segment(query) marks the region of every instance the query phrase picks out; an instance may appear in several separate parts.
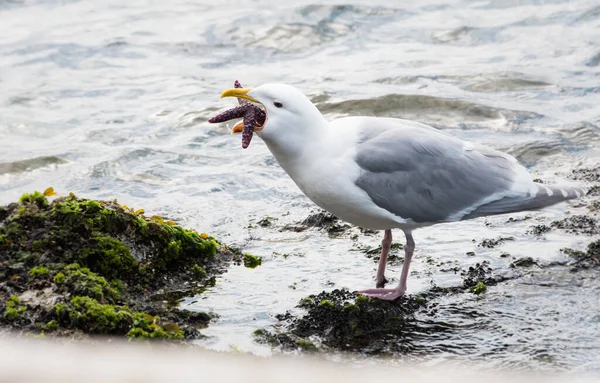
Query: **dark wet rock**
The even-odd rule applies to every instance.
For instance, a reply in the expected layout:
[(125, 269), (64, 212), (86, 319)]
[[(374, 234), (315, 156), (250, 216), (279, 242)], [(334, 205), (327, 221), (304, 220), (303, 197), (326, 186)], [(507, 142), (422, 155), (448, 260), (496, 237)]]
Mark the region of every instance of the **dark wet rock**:
[(588, 196), (600, 196), (600, 185), (595, 185), (591, 187), (586, 194)]
[(492, 286), (497, 284), (508, 279), (506, 276), (495, 275), (492, 269), (487, 261), (482, 261), (484, 262), (478, 263), (474, 266), (469, 267), (467, 270), (463, 270), (461, 273), (463, 280), (463, 289), (469, 289), (476, 286), (481, 282), (487, 286)]
[(269, 216), (267, 216), (258, 221), (257, 224), (262, 227), (268, 227), (272, 226), (274, 218)]
[(535, 225), (530, 227), (530, 229), (526, 232), (534, 235), (539, 236), (548, 232), (552, 230), (551, 227), (544, 224), (538, 224), (540, 225)]
[[(392, 243), (390, 249), (387, 260), (387, 265), (401, 265), (404, 261), (404, 248), (403, 244), (399, 243)], [(375, 262), (379, 262), (382, 250), (382, 246), (373, 247), (356, 244), (352, 250), (360, 251), (360, 252), (364, 253), (367, 258), (371, 259)]]
[(345, 233), (351, 226), (342, 222), (340, 219), (329, 213), (323, 210), (318, 212), (310, 214), (306, 219), (299, 223), (291, 225), (287, 225), (280, 230), (301, 232), (311, 228), (316, 228), (320, 230), (325, 230), (331, 237), (339, 236)]
[(593, 169), (577, 169), (573, 170), (569, 176), (569, 178), (576, 180), (582, 180), (592, 182), (600, 182), (600, 167)]
[(518, 267), (523, 268), (528, 268), (539, 264), (532, 258), (530, 257), (524, 257), (516, 260), (510, 264), (510, 267), (514, 268)]
[(493, 248), (506, 241), (513, 241), (515, 237), (500, 237), (496, 239), (485, 239), (480, 242), (478, 246), (488, 248)]
[(564, 230), (569, 233), (580, 234), (584, 234), (591, 235), (600, 234), (600, 232), (597, 221), (595, 218), (589, 216), (581, 215), (573, 215), (565, 218), (561, 220), (553, 221), (550, 226)]
[(193, 319), (175, 311), (172, 306), (180, 298), (201, 292), (207, 286), (214, 284), (215, 276), (223, 272), (232, 259), (241, 258), (241, 253), (233, 252), (210, 236), (184, 229), (157, 216), (150, 218), (144, 216), (142, 211), (134, 211), (113, 201), (97, 201), (78, 198), (73, 195), (57, 198), (50, 203), (42, 193), (24, 194), (20, 201), (0, 209), (0, 312), (5, 314), (0, 320), (0, 326), (28, 332), (50, 331), (54, 334), (69, 336), (97, 335), (126, 336), (131, 338), (176, 339), (188, 338), (207, 325), (208, 320), (200, 320), (201, 313)]
[(258, 340), (285, 349), (330, 349), (356, 351), (368, 353), (407, 353), (411, 349), (410, 338), (418, 328), (413, 314), (425, 305), (423, 299), (412, 297), (403, 297), (393, 302), (372, 299), (344, 290), (335, 290), (310, 296), (301, 300), (298, 306), (306, 311), (305, 315), (295, 317), (290, 312), (276, 317), (280, 322), (275, 332), (264, 330), (257, 330), (255, 334)]
[[(270, 329), (259, 329), (254, 332), (257, 341), (285, 350), (322, 351), (334, 350), (353, 351), (374, 354), (401, 354), (422, 352), (417, 345), (423, 338), (435, 333), (437, 335), (457, 329), (444, 322), (436, 322), (428, 319), (437, 315), (440, 305), (436, 298), (449, 295), (469, 293), (482, 296), (489, 287), (517, 276), (515, 272), (510, 276), (501, 276), (494, 273), (488, 262), (484, 261), (462, 271), (463, 285), (451, 287), (434, 287), (418, 296), (406, 296), (392, 302), (365, 297), (345, 290), (337, 290), (325, 292), (302, 299), (296, 307), (306, 310), (302, 314), (295, 310), (274, 316), (280, 322)], [(417, 314), (420, 320), (414, 319)]]
[(529, 220), (533, 217), (530, 215), (525, 215), (527, 216), (519, 217), (520, 218), (509, 217), (507, 221), (505, 222), (508, 223), (520, 222), (524, 221)]
[(359, 228), (361, 233), (365, 235), (375, 235), (379, 233), (380, 231), (378, 230), (362, 228)]
[(574, 262), (574, 266), (573, 270), (576, 271), (580, 269), (600, 268), (600, 239), (590, 243), (587, 248), (587, 251), (583, 251), (575, 250), (569, 248), (563, 249), (561, 251), (572, 258), (573, 258)]

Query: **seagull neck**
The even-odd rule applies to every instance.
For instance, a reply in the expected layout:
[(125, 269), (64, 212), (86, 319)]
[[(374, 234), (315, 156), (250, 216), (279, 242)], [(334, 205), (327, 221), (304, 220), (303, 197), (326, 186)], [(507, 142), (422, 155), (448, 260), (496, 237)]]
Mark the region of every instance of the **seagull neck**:
[(294, 171), (294, 167), (311, 160), (314, 156), (314, 153), (326, 149), (319, 146), (324, 142), (323, 138), (327, 135), (329, 127), (326, 120), (321, 115), (319, 120), (315, 119), (312, 123), (305, 126), (297, 127), (287, 126), (285, 133), (272, 136), (264, 135), (262, 137), (267, 146), (278, 162), (287, 172)]

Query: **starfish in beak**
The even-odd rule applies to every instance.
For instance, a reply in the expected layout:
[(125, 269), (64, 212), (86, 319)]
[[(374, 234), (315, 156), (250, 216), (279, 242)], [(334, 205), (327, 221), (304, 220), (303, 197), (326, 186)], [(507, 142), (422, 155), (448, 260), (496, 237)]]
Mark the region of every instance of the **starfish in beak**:
[(266, 115), (265, 111), (254, 104), (259, 102), (246, 94), (252, 89), (242, 87), (237, 79), (234, 83), (234, 88), (226, 90), (222, 93), (221, 98), (226, 97), (234, 97), (238, 98), (239, 106), (227, 110), (215, 116), (211, 117), (208, 121), (211, 123), (216, 123), (228, 121), (233, 119), (242, 118), (242, 122), (236, 124), (232, 130), (232, 133), (242, 133), (242, 148), (247, 148), (251, 141), (254, 131), (261, 131), (266, 120)]

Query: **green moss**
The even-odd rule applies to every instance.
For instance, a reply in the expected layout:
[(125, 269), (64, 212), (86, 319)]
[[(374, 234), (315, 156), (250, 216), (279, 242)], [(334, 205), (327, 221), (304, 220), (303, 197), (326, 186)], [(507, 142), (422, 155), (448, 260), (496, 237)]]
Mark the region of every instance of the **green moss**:
[(329, 300), (322, 300), (320, 303), (320, 305), (328, 308), (333, 308), (334, 306), (333, 302)]
[(55, 320), (51, 320), (51, 321), (45, 324), (42, 328), (44, 331), (48, 331), (49, 332), (57, 330), (59, 327), (59, 325), (57, 321)]
[(298, 307), (305, 308), (306, 308), (310, 307), (313, 303), (313, 299), (311, 298), (304, 298), (300, 300)]
[(61, 271), (54, 276), (53, 281), (57, 284), (63, 284), (65, 281), (66, 280), (65, 276)]
[(48, 275), (50, 271), (49, 270), (47, 267), (41, 266), (38, 266), (31, 268), (29, 272), (29, 275), (34, 278), (38, 276), (43, 276)]
[(45, 196), (41, 193), (37, 191), (33, 192), (35, 193), (28, 194), (28, 193), (23, 194), (19, 201), (20, 204), (25, 204), (23, 205), (32, 204), (38, 205), (36, 206), (41, 209), (49, 206), (48, 202)]
[(85, 296), (77, 296), (72, 298), (69, 304), (58, 303), (54, 307), (54, 311), (60, 324), (66, 327), (75, 327), (90, 333), (102, 334), (117, 333), (121, 333), (130, 326), (132, 319), (132, 312), (128, 307), (101, 304), (95, 299)]
[(47, 242), (43, 240), (37, 240), (32, 242), (32, 248), (31, 246), (32, 251), (38, 252), (42, 252), (47, 246)]
[(167, 261), (170, 261), (178, 258), (181, 253), (181, 241), (170, 241), (167, 247), (166, 255)]
[(26, 311), (26, 307), (22, 306), (20, 300), (16, 295), (12, 295), (6, 303), (5, 310), (3, 316), (5, 320), (11, 321), (15, 321), (20, 319), (22, 314)]
[(128, 331), (127, 336), (130, 339), (150, 338), (153, 339), (183, 339), (184, 334), (179, 328), (179, 327), (173, 324), (169, 324), (162, 326), (160, 324), (160, 319), (158, 316), (154, 316), (144, 313), (136, 313), (133, 317), (133, 327)]
[(196, 279), (200, 280), (206, 277), (206, 271), (200, 266), (196, 264), (190, 268), (190, 272), (193, 274)]
[(96, 242), (96, 246), (92, 248), (83, 249), (80, 253), (78, 260), (81, 264), (87, 266), (91, 270), (104, 276), (111, 279), (116, 278), (121, 274), (130, 275), (137, 269), (137, 261), (131, 256), (131, 252), (129, 248), (119, 240), (115, 238), (104, 236), (98, 236), (94, 238)]
[[(0, 208), (0, 259), (8, 265), (19, 264), (16, 272), (0, 272), (0, 276), (6, 279), (15, 276), (11, 282), (19, 292), (28, 286), (22, 274), (36, 278), (35, 283), (52, 284), (63, 299), (49, 312), (42, 308), (27, 313), (27, 320), (18, 322), (23, 327), (37, 326), (38, 331), (53, 317), (61, 327), (101, 334), (107, 333), (124, 335), (129, 332), (154, 338), (180, 339), (184, 333), (174, 324), (149, 323), (150, 329), (132, 326), (133, 318), (137, 311), (118, 305), (127, 304), (134, 306), (148, 305), (160, 313), (167, 310), (149, 299), (149, 291), (162, 289), (168, 281), (169, 286), (197, 289), (197, 284), (188, 284), (191, 275), (208, 283), (215, 280), (215, 274), (225, 268), (211, 266), (220, 244), (207, 234), (200, 234), (163, 221), (132, 213), (114, 201), (95, 201), (82, 199), (75, 196), (53, 198), (51, 203), (39, 192), (24, 195), (19, 203)], [(26, 310), (24, 306), (11, 304), (6, 307), (6, 318), (15, 319)], [(223, 255), (232, 256), (228, 251), (223, 250)]]
[(303, 339), (300, 339), (296, 342), (298, 346), (306, 351), (309, 350), (315, 350), (317, 349), (315, 345), (311, 342), (307, 340)]
[(86, 268), (82, 267), (78, 264), (74, 263), (66, 266), (64, 270), (65, 275), (60, 277), (58, 272), (55, 278), (55, 282), (57, 278), (63, 282), (73, 295), (86, 296), (101, 301), (105, 300), (112, 303), (116, 302), (120, 296), (119, 291), (109, 284), (104, 277), (102, 277)]
[(470, 292), (476, 295), (478, 295), (482, 294), (486, 292), (487, 288), (486, 284), (483, 282), (479, 281), (477, 284), (469, 289)]
[(150, 334), (146, 331), (138, 327), (135, 327), (128, 331), (126, 335), (130, 340), (133, 339), (139, 340), (144, 339), (150, 338)]
[(255, 268), (260, 265), (262, 264), (262, 258), (260, 257), (249, 254), (244, 254), (243, 257), (244, 266), (250, 268)]
[(263, 329), (258, 329), (253, 332), (253, 335), (258, 336), (262, 336), (266, 334), (266, 331)]
[(356, 312), (360, 312), (360, 307), (357, 305), (348, 303), (342, 308), (343, 312), (348, 313)]
[(357, 304), (364, 303), (368, 302), (368, 297), (363, 295), (358, 295), (355, 299), (355, 303)]

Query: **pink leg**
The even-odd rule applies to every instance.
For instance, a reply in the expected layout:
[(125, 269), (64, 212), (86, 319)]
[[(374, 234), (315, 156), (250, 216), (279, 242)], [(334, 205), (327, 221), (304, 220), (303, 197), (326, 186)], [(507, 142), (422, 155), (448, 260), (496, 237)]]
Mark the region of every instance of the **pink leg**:
[(384, 275), (387, 262), (387, 258), (391, 247), (392, 241), (392, 230), (385, 230), (384, 237), (382, 241), (382, 250), (379, 261), (376, 279), (376, 287), (380, 288), (385, 286), (385, 284), (387, 281)]
[(404, 295), (407, 287), (407, 280), (410, 264), (415, 246), (414, 240), (410, 231), (405, 231), (406, 238), (407, 240), (405, 248), (405, 257), (400, 281), (398, 287), (394, 289), (386, 289), (380, 288), (364, 290), (358, 292), (361, 294), (372, 297), (385, 300), (394, 300)]

